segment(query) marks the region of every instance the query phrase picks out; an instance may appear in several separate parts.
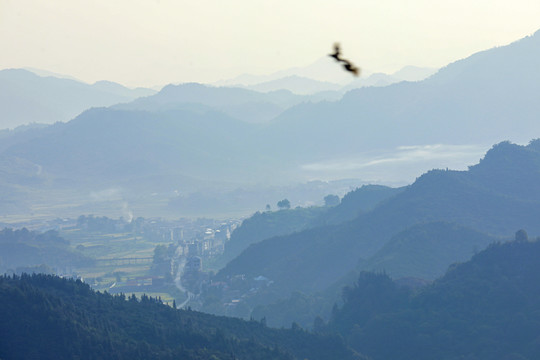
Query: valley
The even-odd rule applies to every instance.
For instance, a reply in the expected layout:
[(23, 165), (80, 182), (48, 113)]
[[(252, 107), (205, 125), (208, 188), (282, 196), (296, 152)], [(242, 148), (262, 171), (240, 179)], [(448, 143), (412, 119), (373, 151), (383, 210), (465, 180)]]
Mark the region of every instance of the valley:
[(413, 359), (494, 359), (531, 360), (540, 357), (539, 319), (540, 184), (540, 30), (509, 44), (478, 52), (438, 68), (409, 66), (387, 74), (374, 73), (359, 79), (326, 76), (342, 66), (327, 56), (304, 68), (293, 68), (259, 76), (246, 74), (210, 83), (180, 82), (154, 88), (130, 88), (110, 81), (84, 82), (65, 76), (21, 68), (0, 71), (0, 275), (0, 358), (121, 359), (349, 359), (353, 360)]

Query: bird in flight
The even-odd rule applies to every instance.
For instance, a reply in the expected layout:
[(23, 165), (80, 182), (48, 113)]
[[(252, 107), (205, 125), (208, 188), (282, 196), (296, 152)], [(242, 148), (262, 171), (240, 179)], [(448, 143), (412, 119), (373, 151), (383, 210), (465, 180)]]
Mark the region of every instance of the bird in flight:
[(348, 71), (353, 73), (354, 76), (359, 76), (360, 72), (360, 68), (359, 68), (355, 66), (348, 60), (341, 58), (341, 54), (340, 45), (339, 43), (334, 43), (334, 53), (327, 55), (333, 58), (337, 61), (343, 63), (343, 67)]

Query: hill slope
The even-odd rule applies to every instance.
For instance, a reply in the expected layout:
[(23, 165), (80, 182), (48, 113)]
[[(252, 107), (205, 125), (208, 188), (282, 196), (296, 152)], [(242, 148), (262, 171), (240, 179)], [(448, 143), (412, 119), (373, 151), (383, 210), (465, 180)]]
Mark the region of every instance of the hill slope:
[(255, 243), (268, 238), (280, 235), (284, 235), (303, 230), (307, 227), (310, 227), (314, 219), (318, 218), (320, 214), (325, 212), (327, 209), (319, 207), (313, 207), (309, 208), (301, 208), (262, 213), (258, 212), (242, 222), (241, 226), (236, 229), (231, 235), (230, 241), (226, 243), (224, 252), (219, 262), (225, 264), (236, 257), (246, 248), (251, 244)]
[(355, 218), (361, 213), (370, 210), (378, 204), (403, 190), (402, 188), (396, 189), (384, 186), (374, 185), (365, 185), (346, 194), (338, 205), (333, 207), (323, 207), (297, 208), (284, 211), (256, 213), (249, 218), (243, 221), (241, 226), (232, 233), (230, 241), (226, 244), (225, 251), (219, 262), (224, 265), (232, 260), (250, 245), (272, 237), (286, 235), (326, 224), (339, 224)]
[(470, 261), (450, 269), (445, 276), (415, 295), (398, 288), (386, 275), (362, 274), (354, 287), (344, 290), (345, 305), (334, 313), (330, 328), (342, 334), (351, 345), (375, 359), (489, 359), (493, 358), (516, 359), (536, 359), (540, 354), (537, 329), (540, 325), (540, 308), (536, 300), (540, 294), (540, 269), (538, 259), (540, 255), (540, 242), (516, 242), (492, 245), (486, 250), (474, 256)]
[(61, 273), (66, 269), (83, 266), (89, 266), (93, 264), (93, 260), (81, 254), (70, 249), (68, 241), (59, 236), (56, 231), (50, 231), (40, 234), (26, 229), (14, 230), (7, 228), (0, 231), (0, 273), (20, 273), (24, 271), (37, 271), (41, 267), (40, 273), (45, 268), (52, 272), (52, 269), (56, 269)]
[(225, 113), (229, 116), (251, 123), (267, 122), (282, 113), (285, 109), (302, 102), (309, 100), (313, 97), (297, 95), (287, 90), (278, 89), (267, 93), (236, 87), (216, 87), (195, 83), (187, 83), (178, 85), (168, 85), (155, 95), (137, 99), (129, 103), (115, 105), (114, 108), (128, 110), (137, 110), (154, 111), (176, 109), (183, 109), (205, 111), (211, 110)]
[(91, 107), (112, 105), (121, 102), (126, 102), (141, 96), (146, 96), (155, 92), (149, 89), (129, 89), (112, 82), (100, 82), (90, 85), (75, 80), (52, 77), (41, 77), (29, 71), (20, 69), (0, 70), (0, 105), (2, 120), (1, 128), (11, 128), (30, 123), (49, 123), (69, 121), (83, 111)]
[(210, 178), (219, 170), (227, 169), (232, 157), (238, 160), (242, 158), (242, 149), (237, 144), (247, 136), (245, 127), (238, 121), (216, 113), (199, 114), (187, 111), (174, 111), (155, 113), (106, 109), (101, 108), (88, 110), (67, 124), (56, 124), (41, 136), (22, 140), (14, 144), (2, 153), (1, 158), (17, 158), (24, 159), (42, 167), (42, 174), (48, 174), (71, 181), (85, 179), (89, 182), (114, 182), (128, 178), (160, 177), (174, 183), (179, 174), (190, 174), (185, 177), (195, 177)]
[(468, 260), (475, 253), (485, 248), (499, 239), (455, 224), (443, 222), (433, 222), (431, 223), (415, 225), (392, 237), (379, 251), (366, 261), (361, 263), (359, 269), (368, 271), (384, 272), (393, 278), (409, 277), (427, 280), (433, 280), (441, 276), (452, 263)]
[[(342, 224), (315, 228), (290, 235), (265, 240), (251, 246), (218, 273), (218, 277), (242, 274), (255, 277), (262, 275), (274, 281), (274, 289), (284, 297), (296, 290), (305, 291), (310, 293), (324, 289), (356, 267), (359, 260), (370, 258), (396, 234), (416, 224), (437, 221), (453, 222), (480, 231), (502, 236), (511, 236), (517, 229), (524, 228), (534, 233), (540, 233), (537, 216), (540, 211), (540, 200), (536, 191), (540, 178), (540, 168), (536, 165), (540, 155), (537, 140), (526, 146), (503, 143), (495, 146), (486, 155), (483, 161), (468, 171), (432, 171), (418, 178), (415, 183), (378, 206), (370, 212), (362, 214), (352, 221)], [(521, 179), (519, 192), (512, 187), (513, 178)]]
[(300, 330), (272, 330), (259, 323), (208, 315), (190, 311), (173, 309), (144, 295), (140, 302), (133, 296), (127, 300), (124, 295), (114, 296), (93, 292), (89, 286), (80, 282), (42, 275), (0, 278), (0, 315), (3, 320), (0, 326), (0, 357), (12, 359), (45, 358), (68, 359), (78, 358), (85, 359), (107, 358), (112, 359), (146, 359), (150, 358), (171, 359), (320, 359), (361, 359), (334, 337), (312, 335)]

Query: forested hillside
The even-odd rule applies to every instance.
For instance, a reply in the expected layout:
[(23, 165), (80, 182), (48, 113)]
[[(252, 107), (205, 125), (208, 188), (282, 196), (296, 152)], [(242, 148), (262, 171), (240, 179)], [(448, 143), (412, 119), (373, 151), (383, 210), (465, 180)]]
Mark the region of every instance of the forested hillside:
[[(540, 182), (540, 168), (537, 164), (540, 157), (540, 153), (537, 149), (538, 141), (533, 141), (527, 146), (503, 143), (494, 146), (479, 164), (466, 171), (433, 170), (419, 177), (416, 182), (370, 211), (359, 216), (353, 220), (339, 225), (325, 226), (289, 235), (265, 240), (252, 246), (226, 266), (217, 276), (240, 274), (252, 276), (263, 275), (275, 281), (275, 287), (285, 294), (294, 290), (311, 291), (322, 290), (355, 267), (361, 259), (366, 260), (373, 256), (395, 235), (413, 225), (437, 221), (452, 222), (481, 232), (510, 237), (517, 229), (525, 228), (534, 233), (540, 233), (540, 227), (535, 215), (540, 211), (540, 200), (535, 190)], [(511, 186), (513, 179), (519, 179), (519, 195)], [(490, 182), (483, 179), (490, 178)]]
[(249, 218), (243, 221), (241, 226), (232, 233), (230, 241), (226, 244), (225, 251), (220, 260), (220, 264), (225, 265), (237, 256), (250, 245), (272, 237), (286, 235), (301, 231), (310, 228), (318, 227), (328, 224), (339, 224), (355, 218), (362, 213), (371, 210), (383, 201), (401, 192), (404, 188), (394, 188), (378, 185), (364, 185), (347, 193), (339, 203), (334, 206), (300, 208), (277, 211), (257, 212)]
[(230, 241), (226, 244), (224, 253), (219, 261), (224, 265), (238, 255), (251, 244), (255, 243), (268, 238), (280, 235), (284, 235), (303, 230), (308, 227), (312, 227), (315, 220), (328, 209), (320, 207), (311, 207), (309, 208), (303, 208), (289, 209), (277, 211), (258, 212), (242, 222), (241, 226), (232, 233)]
[(127, 298), (123, 295), (116, 296), (92, 291), (89, 286), (80, 282), (46, 275), (0, 277), (0, 359), (27, 359), (31, 358), (56, 359), (147, 359), (151, 358), (168, 359), (296, 359), (362, 359), (363, 357), (347, 349), (338, 337), (310, 334), (300, 329), (282, 330), (269, 329), (259, 322), (217, 317), (187, 310), (177, 310), (163, 304), (159, 300), (145, 296), (139, 301), (133, 296)]
[(339, 224), (353, 219), (357, 217), (361, 214), (372, 210), (381, 203), (403, 191), (406, 187), (393, 188), (391, 187), (379, 185), (364, 185), (352, 191), (351, 191), (344, 196), (339, 205), (331, 208), (325, 213), (318, 217), (314, 223), (314, 225), (319, 226), (326, 224)]
[(335, 331), (343, 335), (350, 345), (375, 359), (450, 359), (537, 359), (540, 355), (540, 346), (538, 342), (538, 330), (540, 326), (540, 306), (537, 300), (540, 295), (540, 241), (528, 242), (522, 235), (517, 241), (501, 244), (495, 244), (474, 256), (471, 261), (454, 266), (439, 280), (415, 293), (399, 287), (385, 274), (363, 273), (353, 287), (346, 288), (343, 293), (345, 304), (334, 311), (332, 319), (324, 331)]
[(443, 274), (452, 263), (468, 260), (476, 253), (484, 249), (490, 244), (501, 239), (455, 224), (438, 221), (424, 224), (417, 224), (393, 236), (379, 251), (366, 261), (360, 263), (359, 268), (363, 270), (384, 272), (393, 278), (409, 277), (427, 280), (434, 280)]

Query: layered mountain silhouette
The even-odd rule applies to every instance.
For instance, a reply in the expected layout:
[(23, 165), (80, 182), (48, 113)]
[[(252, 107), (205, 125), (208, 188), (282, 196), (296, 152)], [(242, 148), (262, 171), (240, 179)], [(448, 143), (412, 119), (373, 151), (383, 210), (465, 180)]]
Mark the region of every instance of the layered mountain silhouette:
[(128, 102), (138, 97), (152, 95), (156, 91), (144, 88), (130, 89), (116, 83), (105, 81), (100, 81), (90, 85), (76, 80), (60, 78), (52, 76), (39, 76), (30, 71), (21, 69), (0, 70), (0, 102), (1, 114), (0, 129), (11, 128), (31, 123), (50, 123), (68, 121), (90, 107), (109, 106), (121, 102)]
[(251, 123), (265, 122), (272, 119), (293, 105), (310, 100), (311, 97), (297, 95), (285, 90), (274, 91), (267, 93), (234, 87), (217, 87), (195, 83), (188, 83), (177, 85), (167, 85), (156, 95), (137, 99), (131, 103), (117, 105), (113, 108), (129, 110), (161, 111), (175, 109), (187, 109), (202, 112), (210, 110), (222, 112), (235, 118)]
[(296, 94), (302, 94), (306, 95), (319, 93), (322, 92), (337, 92), (336, 97), (342, 95), (338, 92), (342, 89), (341, 85), (329, 82), (318, 81), (303, 77), (292, 75), (280, 79), (267, 81), (247, 87), (250, 89), (265, 92), (274, 91), (282, 89), (286, 89)]
[(390, 274), (395, 277), (412, 276), (432, 279), (440, 275), (451, 262), (464, 260), (498, 238), (511, 238), (517, 229), (527, 229), (533, 234), (540, 233), (536, 214), (540, 213), (540, 201), (538, 187), (540, 180), (540, 160), (539, 139), (526, 146), (503, 143), (494, 146), (480, 163), (465, 171), (434, 170), (419, 177), (416, 182), (394, 196), (383, 201), (371, 211), (361, 214), (351, 221), (341, 224), (316, 227), (289, 235), (272, 238), (253, 244), (218, 273), (218, 278), (240, 274), (248, 276), (264, 276), (274, 281), (274, 290), (283, 295), (296, 291), (311, 293), (323, 290), (353, 270), (359, 269), (383, 271), (388, 268)]
[[(291, 78), (308, 79), (312, 82), (317, 81), (319, 86), (325, 84), (338, 84), (344, 87), (340, 90), (345, 90), (365, 86), (382, 86), (401, 81), (420, 81), (430, 76), (438, 70), (434, 68), (430, 68), (411, 66), (407, 66), (391, 74), (375, 73), (371, 73), (364, 68), (363, 78), (354, 80), (348, 73), (342, 71), (338, 71), (340, 67), (336, 67), (335, 61), (327, 56), (323, 56), (311, 64), (305, 67), (297, 67), (280, 71), (267, 75), (259, 75), (243, 74), (234, 78), (219, 81), (214, 84), (218, 86), (231, 86), (250, 87), (265, 83), (270, 84), (279, 83), (286, 84), (286, 80)], [(313, 89), (306, 88), (302, 85), (302, 93), (313, 94), (317, 88), (321, 91), (317, 86)], [(295, 93), (295, 87), (283, 87)], [(325, 89), (330, 91), (335, 85), (330, 88)]]
[[(424, 81), (399, 83), (384, 87), (370, 87), (349, 91), (340, 101), (316, 101), (313, 97), (296, 95), (286, 91), (263, 93), (237, 88), (219, 88), (195, 84), (171, 85), (162, 89), (159, 93), (111, 108), (89, 110), (67, 123), (24, 131), (3, 133), (0, 148), (0, 172), (10, 174), (2, 179), (7, 193), (26, 192), (31, 185), (33, 195), (47, 188), (65, 191), (98, 191), (112, 187), (153, 193), (158, 189), (193, 191), (206, 189), (209, 183), (228, 184), (229, 189), (245, 183), (284, 184), (312, 179), (318, 174), (306, 170), (306, 165), (323, 162), (330, 165), (324, 175), (332, 179), (333, 164), (360, 153), (368, 159), (351, 165), (359, 179), (374, 164), (393, 164), (407, 159), (377, 158), (379, 152), (390, 154), (402, 146), (440, 144), (489, 146), (504, 140), (523, 142), (540, 133), (539, 112), (540, 79), (536, 67), (540, 60), (540, 32), (506, 46), (485, 51), (449, 65)], [(36, 82), (54, 80), (21, 72)], [(110, 90), (113, 84), (97, 83), (97, 88)], [(73, 84), (73, 80), (53, 79), (64, 84)], [(20, 93), (9, 87), (10, 97)], [(17, 103), (14, 99), (9, 105), (18, 109)], [(37, 84), (33, 92), (42, 94)], [(20, 91), (28, 97), (31, 91)]]
[[(315, 154), (322, 156), (332, 153), (350, 154), (373, 149), (407, 145), (446, 143), (457, 144), (492, 144), (504, 140), (525, 142), (540, 131), (538, 119), (540, 104), (537, 100), (540, 94), (540, 74), (537, 70), (537, 65), (540, 60), (540, 32), (506, 46), (487, 50), (450, 64), (427, 79), (419, 82), (403, 82), (380, 88), (370, 87), (349, 91), (341, 101), (299, 105), (281, 114), (267, 129), (271, 135), (284, 134), (282, 142), (295, 144), (286, 150), (296, 154)], [(326, 139), (340, 139), (333, 142)]]

